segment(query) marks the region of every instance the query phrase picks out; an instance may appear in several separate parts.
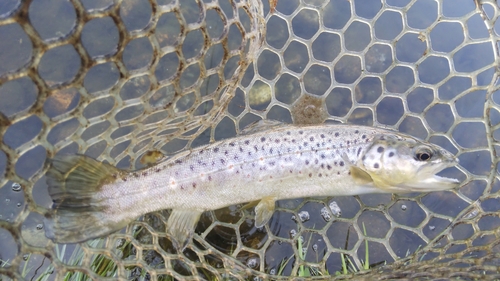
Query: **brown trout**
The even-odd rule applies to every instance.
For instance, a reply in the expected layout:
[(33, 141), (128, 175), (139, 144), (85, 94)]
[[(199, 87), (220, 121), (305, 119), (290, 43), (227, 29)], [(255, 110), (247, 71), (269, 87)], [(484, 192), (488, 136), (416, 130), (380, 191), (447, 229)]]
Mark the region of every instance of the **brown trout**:
[(144, 214), (164, 209), (173, 209), (167, 224), (167, 233), (183, 248), (190, 238), (202, 212), (241, 203), (260, 200), (255, 209), (255, 226), (260, 227), (266, 224), (273, 214), (276, 200), (320, 196), (343, 196), (373, 193), (393, 193), (426, 192), (451, 189), (459, 185), (457, 180), (435, 175), (444, 169), (458, 164), (458, 159), (449, 152), (438, 146), (401, 133), (373, 127), (346, 125), (317, 125), (313, 126), (273, 125), (267, 130), (262, 130), (260, 122), (259, 132), (252, 130), (234, 138), (220, 141), (188, 150), (174, 160), (166, 160), (153, 166), (132, 172), (124, 171), (84, 156), (57, 156), (51, 160), (47, 176), (49, 193), (53, 200), (53, 210), (45, 219), (46, 236), (58, 243), (75, 243), (102, 236), (117, 231)]

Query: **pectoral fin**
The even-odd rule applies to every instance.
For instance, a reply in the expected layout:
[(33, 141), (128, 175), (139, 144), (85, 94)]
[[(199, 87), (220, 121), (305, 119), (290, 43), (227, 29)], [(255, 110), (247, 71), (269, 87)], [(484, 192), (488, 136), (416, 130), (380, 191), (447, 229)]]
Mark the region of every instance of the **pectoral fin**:
[(361, 185), (367, 184), (368, 183), (372, 183), (373, 181), (372, 177), (366, 172), (355, 165), (348, 157), (346, 153), (342, 153), (342, 157), (345, 163), (349, 166), (351, 175), (355, 181), (357, 183)]
[(373, 178), (366, 172), (359, 168), (355, 166), (351, 166), (350, 169), (351, 175), (356, 183), (360, 184), (361, 185), (374, 182), (373, 181)]
[(269, 221), (273, 214), (275, 209), (275, 198), (273, 197), (264, 197), (257, 205), (255, 208), (255, 226), (259, 228), (263, 226)]
[(178, 249), (183, 250), (186, 246), (189, 240), (192, 236), (194, 232), (194, 229), (203, 211), (195, 210), (178, 210), (174, 209), (171, 214), (168, 220), (167, 225), (167, 231), (173, 239)]

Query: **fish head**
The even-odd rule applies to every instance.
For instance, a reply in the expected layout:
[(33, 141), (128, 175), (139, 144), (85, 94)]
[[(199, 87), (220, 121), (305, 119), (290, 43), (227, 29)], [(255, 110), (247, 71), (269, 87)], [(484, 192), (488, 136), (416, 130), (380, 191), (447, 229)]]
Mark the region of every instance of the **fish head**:
[(425, 192), (452, 189), (458, 185), (458, 180), (454, 179), (437, 176), (436, 174), (446, 168), (452, 167), (458, 164), (458, 159), (452, 154), (439, 146), (407, 136), (385, 134), (375, 136), (370, 147), (365, 151), (358, 163), (357, 167), (367, 173), (371, 178), (375, 186), (389, 192), (395, 193), (418, 192)]

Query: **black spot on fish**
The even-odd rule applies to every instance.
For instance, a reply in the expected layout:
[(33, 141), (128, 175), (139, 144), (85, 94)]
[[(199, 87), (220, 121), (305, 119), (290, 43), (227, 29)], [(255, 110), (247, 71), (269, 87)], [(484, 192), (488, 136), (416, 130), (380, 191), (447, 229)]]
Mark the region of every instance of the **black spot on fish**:
[(260, 141), (261, 139), (261, 142), (263, 142), (267, 139), (265, 137), (261, 137)]
[(250, 151), (248, 151), (248, 155), (251, 156), (252, 154), (252, 152)]
[(243, 152), (243, 148), (241, 147), (239, 147), (239, 151), (242, 152)]
[(273, 161), (269, 162), (270, 167), (271, 166), (274, 166), (275, 165), (275, 161)]
[(340, 166), (344, 166), (344, 162), (342, 161), (340, 161), (339, 164)]
[(339, 137), (339, 133), (337, 131), (335, 134), (335, 137)]
[(291, 132), (289, 131), (286, 132), (287, 135), (291, 135)]
[(143, 172), (142, 175), (143, 176), (147, 176), (149, 174), (147, 172)]
[(225, 164), (225, 160), (224, 159), (220, 159), (220, 162), (223, 164)]
[(312, 173), (309, 173), (309, 177), (312, 177)]
[(303, 133), (303, 131), (301, 130), (298, 132), (301, 136)]
[(337, 160), (336, 162), (335, 160), (334, 165), (337, 166), (338, 164)]
[(249, 140), (245, 140), (244, 144), (245, 142), (245, 145), (247, 145), (249, 144)]
[(385, 149), (381, 146), (380, 145), (377, 149), (378, 154), (379, 153), (382, 153), (384, 150)]
[(212, 161), (212, 166), (215, 166), (215, 161)]
[(209, 174), (208, 179), (208, 181), (212, 181), (212, 178)]
[(315, 159), (315, 164), (318, 164), (319, 160), (317, 159)]
[(273, 154), (273, 148), (270, 148), (269, 153), (272, 154)]
[(314, 141), (314, 137), (310, 137), (310, 141)]
[(366, 135), (362, 135), (362, 139), (365, 139), (366, 137)]
[(322, 177), (322, 174), (320, 173), (317, 175), (320, 177)]
[(347, 141), (347, 145), (351, 144), (350, 143), (350, 141)]
[(351, 175), (351, 171), (348, 171), (348, 175)]
[(362, 161), (366, 160), (366, 156), (363, 156), (362, 159)]
[(338, 170), (337, 175), (340, 175), (340, 172)]
[(255, 152), (259, 151), (258, 150), (258, 147), (256, 146), (254, 146)]
[(388, 155), (388, 157), (393, 157), (394, 156), (394, 152), (390, 152)]
[(323, 134), (320, 135), (321, 138), (325, 138), (325, 135)]
[(354, 133), (357, 134), (360, 132), (357, 130), (356, 129)]
[(216, 154), (219, 150), (219, 148), (214, 148), (213, 150)]
[(324, 169), (324, 164), (322, 163), (320, 167), (323, 169)]
[(239, 160), (239, 159), (238, 155), (236, 155), (232, 158), (235, 160)]
[(226, 150), (224, 153), (226, 156), (230, 153)]
[(309, 144), (306, 142), (303, 143), (304, 147), (305, 147)]
[(294, 143), (297, 141), (294, 139), (291, 140), (293, 144)]
[(190, 170), (193, 171), (194, 171), (194, 166), (192, 165), (190, 165)]
[[(155, 171), (156, 173), (161, 172), (161, 169), (159, 168), (158, 167)], [(116, 179), (116, 174), (115, 177)]]
[[(279, 139), (275, 139), (275, 143), (278, 143), (276, 144), (280, 143), (280, 140)], [(286, 139), (285, 138), (285, 140), (286, 140)]]
[(234, 147), (235, 145), (235, 143), (234, 142), (230, 142), (229, 145), (229, 146)]
[(192, 187), (195, 188), (196, 188), (196, 183), (192, 183)]
[(358, 147), (357, 156), (359, 156), (362, 148), (360, 147), (359, 149)]
[(330, 170), (333, 168), (329, 165), (327, 165), (327, 169)]
[(325, 159), (327, 157), (323, 154), (322, 154), (319, 156), (323, 159)]
[(180, 160), (175, 160), (176, 165), (177, 164), (181, 164), (183, 162)]
[(203, 154), (204, 152), (203, 148), (202, 150), (199, 151), (199, 154)]
[(139, 177), (139, 174), (137, 173), (133, 173), (133, 175), (135, 178)]
[(308, 159), (307, 161), (306, 159), (305, 164), (308, 165), (309, 163)]
[(293, 173), (293, 170), (289, 170), (290, 173)]
[(379, 167), (379, 164), (377, 163), (375, 163), (373, 167), (376, 169), (380, 168)]

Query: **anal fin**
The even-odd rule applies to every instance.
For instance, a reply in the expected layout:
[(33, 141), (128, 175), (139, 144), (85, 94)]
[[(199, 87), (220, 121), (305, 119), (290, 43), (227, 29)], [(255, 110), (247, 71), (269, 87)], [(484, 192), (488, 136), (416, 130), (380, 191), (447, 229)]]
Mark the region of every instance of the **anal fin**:
[(264, 197), (260, 201), (255, 208), (255, 226), (259, 228), (263, 226), (269, 221), (273, 214), (275, 209), (275, 201), (276, 201), (274, 197)]
[(194, 229), (203, 211), (195, 210), (184, 210), (174, 209), (171, 214), (167, 222), (167, 231), (174, 240), (174, 244), (176, 245), (178, 249), (183, 250), (186, 246), (189, 240), (192, 236), (194, 232)]

